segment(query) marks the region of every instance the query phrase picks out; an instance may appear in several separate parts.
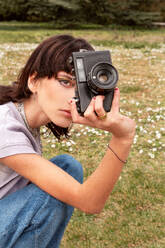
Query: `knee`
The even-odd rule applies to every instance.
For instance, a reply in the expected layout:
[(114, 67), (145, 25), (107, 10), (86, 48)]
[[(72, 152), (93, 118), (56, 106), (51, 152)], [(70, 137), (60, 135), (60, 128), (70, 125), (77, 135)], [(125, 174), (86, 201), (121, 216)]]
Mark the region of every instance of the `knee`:
[(67, 172), (77, 180), (81, 183), (83, 182), (83, 169), (81, 163), (74, 158), (70, 155), (66, 154), (62, 155), (64, 156), (64, 160), (65, 158), (67, 162)]
[(83, 169), (81, 163), (79, 162), (74, 158), (71, 155), (65, 154), (61, 155), (59, 155), (51, 159), (51, 163), (52, 162), (58, 166), (69, 174), (73, 177), (78, 181), (81, 183), (83, 182)]

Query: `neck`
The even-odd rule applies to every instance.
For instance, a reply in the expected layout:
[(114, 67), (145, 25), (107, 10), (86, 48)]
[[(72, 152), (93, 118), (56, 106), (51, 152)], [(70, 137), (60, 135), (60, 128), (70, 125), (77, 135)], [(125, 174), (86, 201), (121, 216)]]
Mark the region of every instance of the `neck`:
[(36, 100), (32, 97), (28, 99), (25, 99), (23, 102), (24, 106), (24, 110), (26, 118), (27, 121), (30, 128), (38, 128), (43, 125), (46, 125), (49, 121), (48, 117), (45, 114), (41, 109)]

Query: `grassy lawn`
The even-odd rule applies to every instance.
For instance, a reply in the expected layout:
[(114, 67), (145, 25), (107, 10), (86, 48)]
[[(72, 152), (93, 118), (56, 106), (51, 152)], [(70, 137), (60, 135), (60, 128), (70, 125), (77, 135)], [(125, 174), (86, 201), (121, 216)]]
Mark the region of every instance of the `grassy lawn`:
[[(43, 24), (39, 25), (11, 23), (0, 23), (0, 84), (6, 84), (15, 80), (18, 72), (21, 68), (31, 52), (41, 40), (48, 36), (56, 34), (67, 33), (86, 38), (89, 41), (95, 46), (97, 50), (108, 49), (111, 51), (112, 59), (113, 63), (118, 70), (120, 79), (118, 83), (121, 93), (121, 112), (135, 119), (137, 124), (136, 133), (133, 146), (127, 163), (116, 186), (108, 200), (104, 209), (100, 215), (87, 215), (76, 209), (66, 231), (60, 248), (155, 248), (165, 248), (165, 43), (165, 29), (145, 30), (107, 29), (73, 30), (53, 29), (53, 25), (47, 26)], [(47, 134), (46, 130), (43, 128), (42, 133), (44, 148), (44, 155), (47, 159), (57, 154), (69, 153), (78, 159), (83, 165), (85, 178), (89, 176), (96, 167), (103, 156), (110, 137), (109, 133), (95, 129), (79, 125), (73, 126), (69, 140), (62, 140), (60, 144), (53, 136)]]

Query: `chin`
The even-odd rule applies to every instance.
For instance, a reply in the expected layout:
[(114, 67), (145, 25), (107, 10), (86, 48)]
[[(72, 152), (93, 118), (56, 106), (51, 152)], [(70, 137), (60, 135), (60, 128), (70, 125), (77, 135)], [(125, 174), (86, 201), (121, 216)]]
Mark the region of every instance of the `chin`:
[(70, 121), (54, 122), (53, 121), (54, 124), (62, 128), (69, 128), (72, 123), (71, 119)]

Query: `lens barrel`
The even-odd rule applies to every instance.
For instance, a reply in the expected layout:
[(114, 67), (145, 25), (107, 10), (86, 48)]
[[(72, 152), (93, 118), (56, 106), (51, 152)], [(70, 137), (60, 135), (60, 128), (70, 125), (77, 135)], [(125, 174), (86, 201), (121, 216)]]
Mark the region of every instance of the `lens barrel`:
[(92, 91), (97, 94), (110, 91), (115, 88), (116, 84), (118, 80), (118, 73), (115, 67), (113, 66), (109, 63), (101, 62), (102, 63), (98, 62), (100, 63), (95, 64), (91, 70), (91, 71), (88, 76), (88, 82), (87, 80), (88, 85)]

